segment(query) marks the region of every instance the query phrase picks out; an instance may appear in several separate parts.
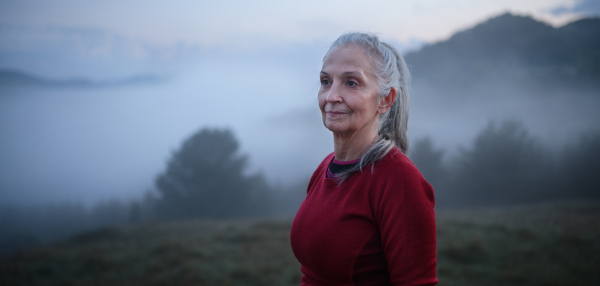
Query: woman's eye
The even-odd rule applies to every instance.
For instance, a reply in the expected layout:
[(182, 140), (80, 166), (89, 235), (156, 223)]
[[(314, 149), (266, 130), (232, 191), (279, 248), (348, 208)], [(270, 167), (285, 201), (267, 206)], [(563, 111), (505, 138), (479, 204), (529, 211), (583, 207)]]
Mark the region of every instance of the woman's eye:
[(353, 87), (357, 86), (357, 83), (353, 81), (348, 81), (348, 86)]
[(327, 79), (322, 79), (321, 82), (322, 85), (328, 85), (329, 84), (329, 80)]

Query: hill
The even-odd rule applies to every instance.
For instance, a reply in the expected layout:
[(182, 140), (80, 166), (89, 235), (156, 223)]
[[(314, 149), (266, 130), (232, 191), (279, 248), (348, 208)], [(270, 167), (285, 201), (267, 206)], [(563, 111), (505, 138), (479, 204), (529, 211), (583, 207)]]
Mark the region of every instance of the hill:
[(144, 84), (160, 82), (164, 80), (163, 78), (153, 75), (140, 75), (119, 79), (107, 81), (96, 81), (85, 78), (66, 79), (62, 80), (42, 78), (25, 72), (9, 69), (0, 70), (0, 87), (22, 87), (26, 86), (41, 87), (67, 87), (84, 88), (105, 87), (120, 86), (134, 84)]
[[(0, 260), (0, 285), (263, 285), (299, 285), (301, 274), (290, 247), (289, 239), (290, 221), (221, 221), (191, 220), (186, 222), (150, 223), (127, 227), (104, 228), (79, 234), (56, 244), (17, 254)], [(600, 204), (562, 204), (490, 209), (437, 210), (438, 238), (438, 276), (442, 285), (593, 285), (600, 281), (600, 257)]]
[(557, 88), (560, 92), (578, 90), (592, 90), (596, 92), (600, 86), (600, 18), (582, 19), (558, 28), (555, 28), (526, 16), (518, 16), (507, 13), (481, 23), (470, 29), (457, 33), (447, 40), (427, 46), (418, 51), (405, 55), (414, 75), (416, 88), (426, 87), (459, 97), (481, 96), (482, 92), (495, 89), (506, 91), (523, 91), (529, 93), (541, 93), (554, 92)]

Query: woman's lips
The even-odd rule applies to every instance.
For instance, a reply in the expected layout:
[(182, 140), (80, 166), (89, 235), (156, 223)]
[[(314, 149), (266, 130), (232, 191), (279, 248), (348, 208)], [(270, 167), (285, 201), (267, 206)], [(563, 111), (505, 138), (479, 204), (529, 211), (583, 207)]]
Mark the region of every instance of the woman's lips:
[(329, 115), (334, 115), (332, 116), (339, 115), (347, 114), (350, 112), (336, 111), (327, 111), (325, 112)]

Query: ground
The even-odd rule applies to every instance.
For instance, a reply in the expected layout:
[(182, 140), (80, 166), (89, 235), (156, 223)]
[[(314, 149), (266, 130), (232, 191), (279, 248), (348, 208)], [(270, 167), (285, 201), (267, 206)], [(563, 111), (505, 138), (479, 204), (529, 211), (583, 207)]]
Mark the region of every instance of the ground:
[[(6, 257), (0, 260), (0, 285), (299, 285), (301, 276), (300, 267), (291, 250), (289, 240), (290, 220), (271, 220), (228, 220), (224, 221), (192, 220), (181, 222), (156, 222), (124, 227), (103, 228), (79, 234), (57, 243)], [(438, 238), (438, 275), (441, 285), (594, 285), (600, 281), (600, 204), (588, 203), (564, 203), (521, 207), (441, 210), (437, 210)]]

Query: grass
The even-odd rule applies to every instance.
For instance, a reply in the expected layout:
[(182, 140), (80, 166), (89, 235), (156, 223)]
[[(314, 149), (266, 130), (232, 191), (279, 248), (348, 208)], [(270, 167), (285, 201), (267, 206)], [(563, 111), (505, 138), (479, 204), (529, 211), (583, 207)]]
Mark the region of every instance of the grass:
[[(12, 255), (0, 260), (0, 285), (299, 285), (301, 273), (289, 245), (290, 221), (258, 221), (254, 220), (226, 221), (191, 220), (183, 222), (151, 223), (135, 226), (115, 228), (104, 228), (79, 234), (59, 243)], [(438, 275), (441, 285), (594, 285), (600, 281), (600, 205), (596, 204), (557, 205), (496, 209), (447, 210), (438, 211)]]
[(498, 209), (488, 209), (438, 212), (438, 276), (443, 285), (594, 285), (600, 282), (600, 204), (573, 204), (571, 205), (525, 207)]
[(289, 235), (290, 221), (194, 221), (148, 224), (123, 228), (105, 228), (90, 232), (82, 233), (58, 244), (15, 255), (0, 262), (0, 285), (297, 285), (300, 278), (299, 266), (289, 246)]

